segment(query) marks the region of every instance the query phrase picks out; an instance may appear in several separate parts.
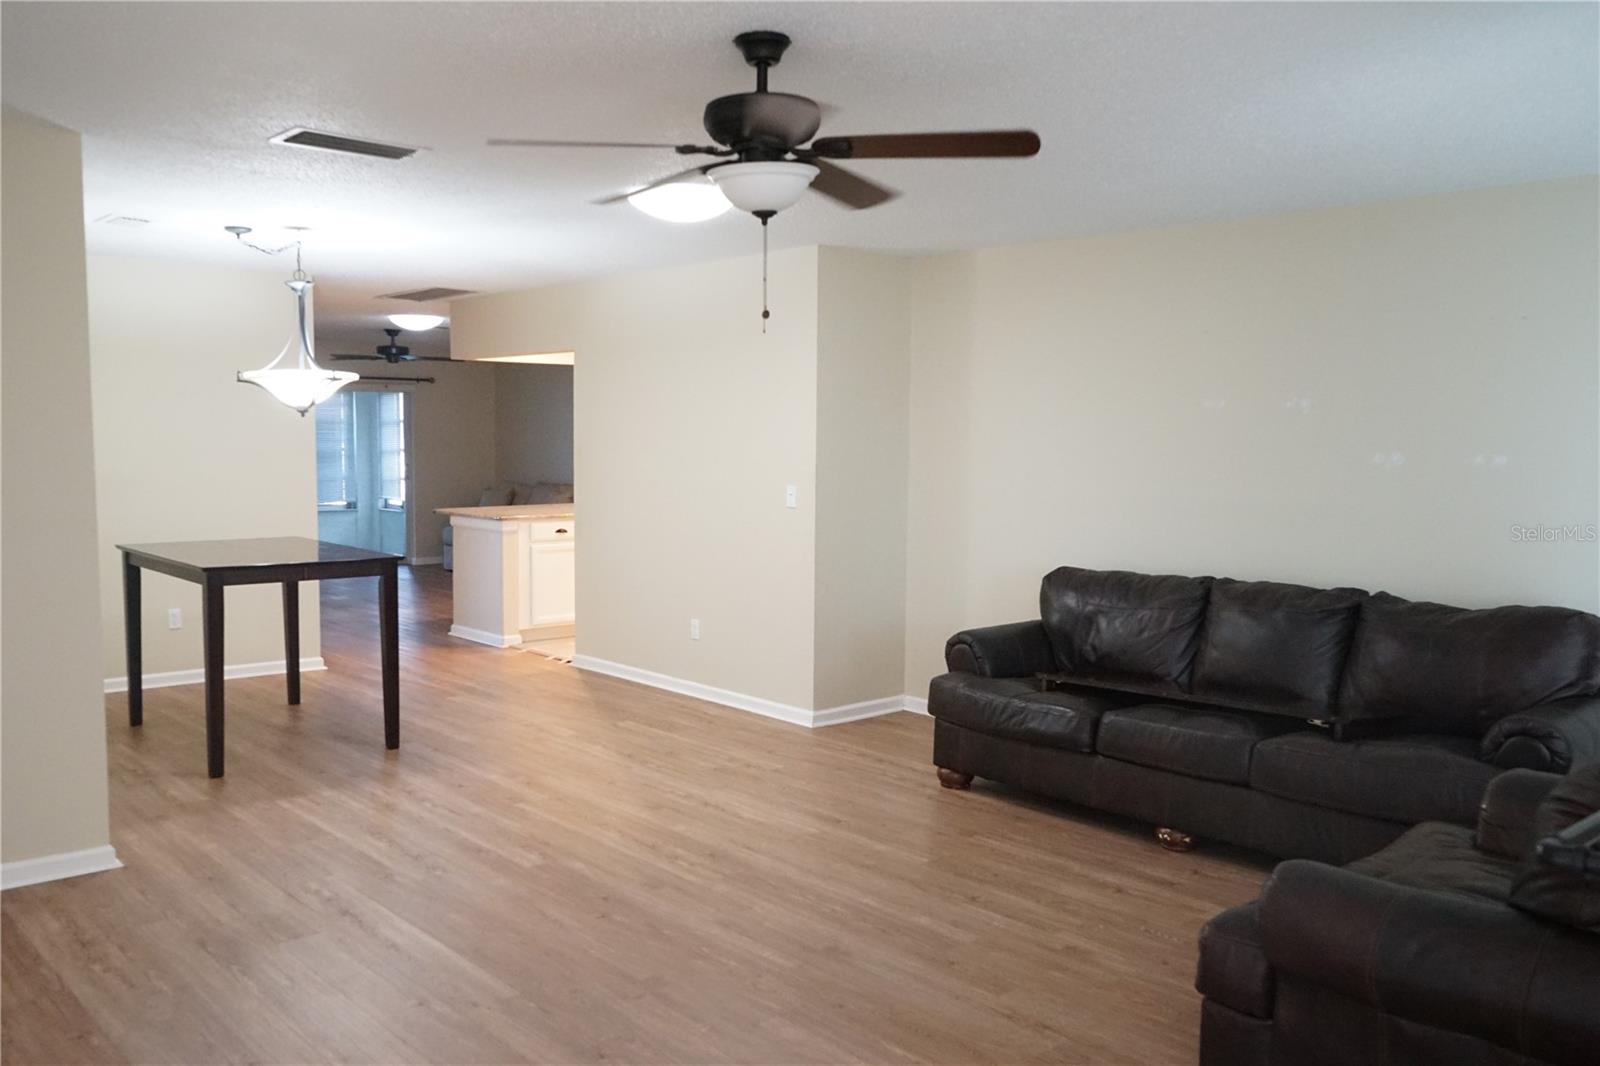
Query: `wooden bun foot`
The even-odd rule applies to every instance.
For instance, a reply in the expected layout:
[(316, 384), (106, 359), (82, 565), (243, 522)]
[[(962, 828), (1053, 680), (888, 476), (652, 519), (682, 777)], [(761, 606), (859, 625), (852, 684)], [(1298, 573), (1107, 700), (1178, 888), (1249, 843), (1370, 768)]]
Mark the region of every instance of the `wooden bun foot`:
[(937, 767), (937, 773), (939, 782), (944, 788), (961, 790), (969, 787), (973, 779), (973, 775), (941, 767)]
[(1187, 852), (1193, 850), (1197, 843), (1194, 837), (1187, 833), (1167, 827), (1156, 827), (1155, 836), (1160, 846), (1168, 850), (1176, 852)]

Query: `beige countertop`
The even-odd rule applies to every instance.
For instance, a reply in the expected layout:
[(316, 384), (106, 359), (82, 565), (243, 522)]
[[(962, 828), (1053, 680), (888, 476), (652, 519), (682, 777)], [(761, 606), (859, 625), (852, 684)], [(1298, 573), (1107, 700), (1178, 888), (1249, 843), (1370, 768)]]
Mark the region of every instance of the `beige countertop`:
[(450, 507), (436, 509), (435, 513), (450, 516), (461, 516), (504, 521), (524, 519), (555, 519), (575, 517), (575, 506), (570, 503), (478, 507)]

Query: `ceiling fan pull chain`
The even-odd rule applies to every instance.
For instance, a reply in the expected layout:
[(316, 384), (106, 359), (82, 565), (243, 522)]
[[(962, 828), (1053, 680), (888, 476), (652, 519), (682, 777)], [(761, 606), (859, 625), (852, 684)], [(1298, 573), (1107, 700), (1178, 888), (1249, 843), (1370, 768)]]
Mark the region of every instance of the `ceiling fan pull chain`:
[(760, 220), (762, 231), (762, 334), (767, 333), (767, 321), (770, 317), (770, 311), (768, 307), (768, 224), (775, 211), (756, 211), (751, 213)]

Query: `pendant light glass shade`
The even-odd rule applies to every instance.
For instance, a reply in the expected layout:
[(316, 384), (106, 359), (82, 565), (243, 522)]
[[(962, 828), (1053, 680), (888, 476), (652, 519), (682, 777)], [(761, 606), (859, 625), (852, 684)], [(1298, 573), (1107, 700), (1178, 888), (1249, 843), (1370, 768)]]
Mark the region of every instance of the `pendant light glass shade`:
[(707, 174), (734, 207), (747, 212), (778, 212), (795, 205), (820, 171), (817, 167), (807, 163), (782, 161), (728, 163), (712, 167)]
[(323, 369), (317, 364), (312, 353), (309, 335), (306, 299), (313, 282), (309, 279), (297, 278), (285, 283), (296, 294), (298, 313), (298, 329), (275, 360), (259, 370), (238, 372), (237, 380), (256, 385), (264, 389), (280, 402), (304, 415), (310, 408), (328, 399), (342, 387), (357, 380), (359, 376), (354, 372)]

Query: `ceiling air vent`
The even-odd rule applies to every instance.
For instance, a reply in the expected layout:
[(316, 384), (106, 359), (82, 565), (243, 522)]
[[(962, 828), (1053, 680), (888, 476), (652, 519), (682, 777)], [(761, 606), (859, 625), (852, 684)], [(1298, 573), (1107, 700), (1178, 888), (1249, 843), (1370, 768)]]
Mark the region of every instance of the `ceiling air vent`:
[(382, 294), (379, 299), (395, 299), (419, 302), (429, 302), (438, 300), (451, 299), (466, 295), (473, 294), (474, 290), (467, 290), (445, 287), (430, 287), (411, 291)]
[(274, 144), (397, 160), (412, 156), (417, 152), (416, 148), (364, 140), (302, 128), (294, 128), (269, 139)]

